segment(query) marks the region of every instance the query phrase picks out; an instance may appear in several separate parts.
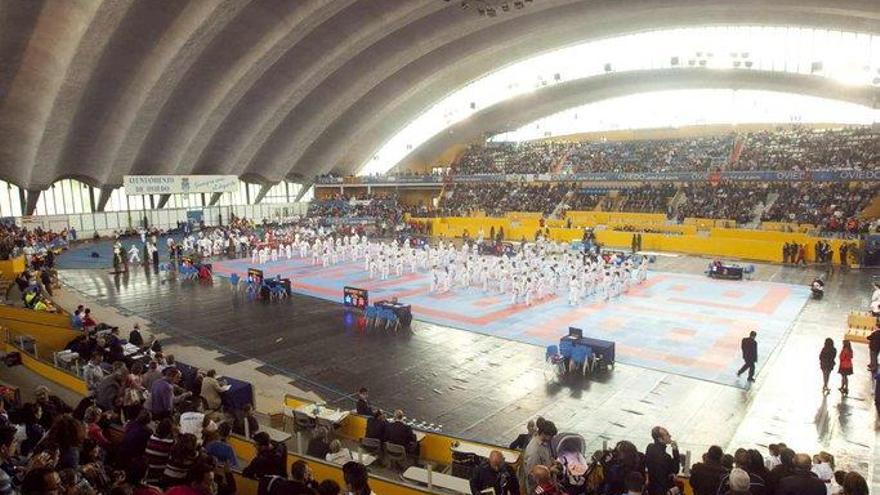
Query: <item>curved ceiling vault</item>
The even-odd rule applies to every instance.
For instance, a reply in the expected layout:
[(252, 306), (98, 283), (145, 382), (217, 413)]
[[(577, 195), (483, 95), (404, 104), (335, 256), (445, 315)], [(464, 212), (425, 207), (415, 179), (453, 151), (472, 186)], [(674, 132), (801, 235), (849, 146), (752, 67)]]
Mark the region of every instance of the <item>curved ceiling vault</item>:
[(38, 0), (0, 4), (0, 177), (30, 189), (43, 189), (61, 177), (76, 177), (98, 186), (118, 186), (126, 173), (229, 173), (270, 182), (328, 172), (353, 173), (398, 130), (437, 101), (472, 80), (508, 64), (567, 44), (646, 30), (715, 24), (764, 24), (824, 27), (880, 34), (880, 4), (871, 0), (741, 0), (732, 5), (726, 0), (537, 0), (525, 7), (490, 19), (442, 0)]
[(453, 145), (475, 141), (484, 138), (487, 131), (498, 133), (515, 130), (539, 119), (575, 107), (613, 98), (651, 91), (699, 89), (763, 90), (820, 97), (873, 107), (880, 103), (880, 87), (853, 88), (822, 77), (771, 71), (721, 71), (698, 68), (633, 71), (605, 74), (547, 86), (528, 94), (506, 100), (478, 112), (427, 141), (413, 151), (411, 158), (417, 162), (432, 163)]

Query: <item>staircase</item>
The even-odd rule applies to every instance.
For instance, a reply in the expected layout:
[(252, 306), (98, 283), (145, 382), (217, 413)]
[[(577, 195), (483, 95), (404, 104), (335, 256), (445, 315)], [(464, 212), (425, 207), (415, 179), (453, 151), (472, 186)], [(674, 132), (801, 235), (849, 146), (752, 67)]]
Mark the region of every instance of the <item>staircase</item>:
[(574, 145), (571, 145), (561, 157), (552, 164), (550, 168), (550, 172), (556, 174), (561, 173), (564, 164), (574, 149)]
[(569, 190), (555, 207), (550, 216), (552, 218), (561, 218), (562, 211), (570, 198), (574, 195), (574, 190)]

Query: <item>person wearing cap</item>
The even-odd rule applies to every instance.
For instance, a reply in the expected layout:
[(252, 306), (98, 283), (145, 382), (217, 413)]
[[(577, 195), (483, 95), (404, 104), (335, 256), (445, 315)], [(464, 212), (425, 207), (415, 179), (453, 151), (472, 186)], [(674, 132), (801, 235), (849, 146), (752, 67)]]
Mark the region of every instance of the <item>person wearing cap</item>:
[(825, 483), (818, 478), (811, 470), (812, 466), (812, 461), (809, 455), (805, 454), (796, 454), (794, 458), (794, 469), (790, 475), (780, 480), (779, 484), (775, 492), (776, 495), (826, 495), (827, 491)]
[(751, 495), (750, 488), (750, 477), (748, 473), (742, 469), (738, 468), (734, 468), (730, 473), (729, 478), (729, 490), (725, 493), (728, 495)]

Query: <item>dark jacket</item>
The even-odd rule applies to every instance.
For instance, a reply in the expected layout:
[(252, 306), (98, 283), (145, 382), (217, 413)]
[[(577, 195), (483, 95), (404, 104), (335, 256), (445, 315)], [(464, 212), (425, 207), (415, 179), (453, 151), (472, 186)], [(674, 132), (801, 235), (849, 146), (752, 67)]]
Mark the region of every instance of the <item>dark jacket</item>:
[(370, 417), (367, 422), (365, 436), (368, 438), (373, 438), (378, 439), (384, 442), (386, 434), (387, 422), (373, 417)]
[(385, 429), (385, 442), (396, 444), (406, 447), (416, 442), (415, 434), (410, 426), (398, 421), (394, 421), (388, 423)]
[(741, 345), (743, 358), (745, 362), (757, 362), (758, 358), (757, 342), (752, 337), (747, 337), (742, 339)]
[(489, 488), (493, 488), (496, 495), (519, 495), (519, 489), (518, 480), (515, 473), (510, 466), (504, 463), (500, 469), (496, 471), (491, 467), (488, 461), (484, 461), (474, 470), (470, 479), (470, 487), (472, 495), (480, 495), (481, 491)]
[(666, 452), (666, 446), (659, 442), (654, 442), (647, 447), (645, 461), (649, 477), (648, 492), (651, 495), (666, 495), (667, 491), (674, 485), (672, 477), (680, 471), (680, 458), (678, 450), (673, 450), (671, 455)]
[(118, 447), (118, 453), (121, 458), (120, 460), (124, 463), (128, 460), (138, 458), (144, 455), (148, 441), (153, 433), (149, 427), (132, 420), (126, 425), (123, 437)]
[(813, 472), (805, 472), (797, 470), (794, 473), (786, 477), (782, 478), (775, 492), (776, 495), (825, 495), (827, 492), (825, 485)]
[[(764, 479), (760, 476), (752, 472), (748, 472), (750, 478), (749, 495), (766, 495), (771, 492), (768, 488)], [(729, 480), (729, 474), (725, 474), (722, 478), (718, 492), (719, 494), (723, 493), (727, 493), (730, 491)]]
[(509, 445), (509, 448), (515, 450), (523, 450), (530, 440), (532, 435), (528, 433), (523, 433), (518, 435), (516, 439)]
[(282, 444), (272, 442), (274, 448), (267, 450), (260, 450), (247, 467), (241, 473), (247, 477), (259, 479), (265, 476), (286, 476), (286, 466), (287, 448)]
[(727, 469), (719, 463), (713, 462), (698, 462), (691, 468), (690, 483), (693, 489), (695, 495), (716, 495), (722, 479), (729, 474)]
[(312, 495), (316, 493), (312, 486), (296, 481), (287, 479), (282, 476), (264, 476), (259, 481), (257, 495)]
[(833, 371), (835, 363), (837, 352), (834, 347), (827, 348), (823, 347), (820, 353), (819, 359), (820, 361), (820, 368), (824, 371)]
[(359, 397), (356, 407), (356, 412), (361, 415), (372, 416), (374, 412), (368, 401)]
[(308, 444), (307, 451), (307, 455), (321, 459), (325, 459), (326, 456), (329, 451), (329, 445), (327, 441), (323, 438), (319, 437), (315, 437), (310, 440)]
[(869, 342), (869, 349), (873, 352), (880, 351), (880, 330), (874, 330), (867, 338)]

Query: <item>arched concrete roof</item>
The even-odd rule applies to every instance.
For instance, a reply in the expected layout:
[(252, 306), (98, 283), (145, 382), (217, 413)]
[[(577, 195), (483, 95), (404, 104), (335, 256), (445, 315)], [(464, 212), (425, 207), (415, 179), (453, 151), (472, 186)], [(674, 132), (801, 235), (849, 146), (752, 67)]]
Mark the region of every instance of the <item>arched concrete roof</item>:
[(547, 86), (527, 94), (503, 101), (480, 111), (432, 138), (414, 150), (410, 158), (418, 162), (432, 163), (452, 145), (485, 139), (487, 133), (497, 133), (515, 130), (534, 121), (570, 108), (612, 98), (651, 91), (686, 89), (711, 89), (764, 90), (828, 98), (873, 107), (880, 105), (880, 87), (868, 87), (854, 88), (823, 77), (802, 74), (762, 71), (726, 71), (697, 68), (683, 68), (612, 73)]
[(718, 24), (760, 24), (814, 26), (874, 33), (880, 32), (880, 4), (875, 0), (737, 0), (536, 0), (524, 8), (487, 19), (444, 0), (33, 0), (0, 2), (0, 175), (31, 189), (42, 189), (60, 177), (81, 177), (96, 185), (118, 185), (128, 173), (229, 173), (270, 182), (328, 172), (351, 173), (408, 122), (443, 97), (472, 80), (508, 64), (557, 47), (598, 38), (653, 29)]

